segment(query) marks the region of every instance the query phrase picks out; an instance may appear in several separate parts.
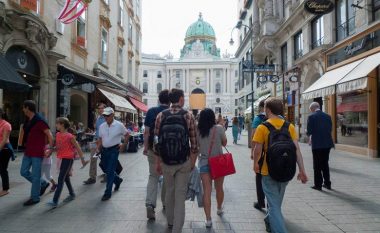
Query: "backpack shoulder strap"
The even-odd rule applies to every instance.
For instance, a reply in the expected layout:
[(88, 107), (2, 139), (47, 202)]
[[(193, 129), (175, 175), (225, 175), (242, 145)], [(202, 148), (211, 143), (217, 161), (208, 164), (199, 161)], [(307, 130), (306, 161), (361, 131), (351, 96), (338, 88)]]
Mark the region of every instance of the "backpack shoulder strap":
[(263, 125), (267, 127), (270, 132), (276, 131), (276, 128), (271, 124), (267, 121), (261, 123), (263, 124)]
[(281, 132), (285, 133), (289, 133), (289, 129), (290, 123), (287, 121), (285, 121), (282, 126), (280, 130)]

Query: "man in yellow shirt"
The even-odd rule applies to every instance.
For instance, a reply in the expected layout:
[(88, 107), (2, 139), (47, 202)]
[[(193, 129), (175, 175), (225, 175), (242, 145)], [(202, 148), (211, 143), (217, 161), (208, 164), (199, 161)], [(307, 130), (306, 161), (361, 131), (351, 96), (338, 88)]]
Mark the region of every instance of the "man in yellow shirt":
[[(266, 154), (269, 138), (270, 131), (265, 125), (259, 125), (256, 130), (252, 141), (255, 143), (255, 147), (253, 151), (254, 163), (253, 169), (257, 173), (261, 173), (262, 177), (262, 186), (269, 205), (268, 212), (264, 220), (267, 227), (267, 231), (269, 231), (269, 226), (272, 233), (287, 233), (282, 213), (281, 212), (281, 207), (286, 187), (289, 182), (280, 182), (272, 179), (269, 173), (266, 158)], [(281, 100), (274, 98), (268, 98), (265, 102), (265, 112), (268, 119), (267, 122), (269, 123), (277, 129), (280, 129), (285, 122), (279, 115), (283, 115), (283, 104)], [(300, 150), (294, 125), (290, 124), (289, 127), (289, 133), (296, 148), (297, 160), (299, 171), (297, 178), (303, 183), (306, 183), (308, 179), (305, 172), (302, 155)], [(263, 165), (260, 167), (259, 162), (262, 152), (263, 147), (265, 144), (264, 153)]]

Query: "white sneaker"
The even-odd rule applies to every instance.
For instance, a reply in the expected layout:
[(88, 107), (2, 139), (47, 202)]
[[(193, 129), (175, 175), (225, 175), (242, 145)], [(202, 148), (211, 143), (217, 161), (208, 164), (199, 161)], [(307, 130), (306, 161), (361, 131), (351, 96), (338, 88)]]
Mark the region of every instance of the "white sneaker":
[(224, 209), (222, 206), (222, 208), (217, 210), (217, 215), (219, 215), (219, 216), (224, 214)]
[(211, 228), (212, 226), (212, 220), (210, 219), (211, 220), (206, 220), (205, 223), (206, 228)]

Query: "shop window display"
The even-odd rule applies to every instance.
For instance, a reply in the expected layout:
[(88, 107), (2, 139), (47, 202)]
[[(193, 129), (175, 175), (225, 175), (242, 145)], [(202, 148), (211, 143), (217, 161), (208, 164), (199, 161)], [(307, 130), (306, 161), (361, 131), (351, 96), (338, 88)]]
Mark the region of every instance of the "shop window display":
[(353, 92), (347, 93), (337, 94), (337, 141), (339, 144), (343, 144), (364, 147), (368, 147), (368, 95), (366, 91), (358, 90)]

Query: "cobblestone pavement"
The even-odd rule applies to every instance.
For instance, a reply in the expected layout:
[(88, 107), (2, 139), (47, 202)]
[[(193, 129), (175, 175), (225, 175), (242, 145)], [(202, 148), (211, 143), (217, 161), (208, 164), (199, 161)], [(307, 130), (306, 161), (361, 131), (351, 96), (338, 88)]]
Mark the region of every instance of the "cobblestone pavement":
[[(99, 182), (89, 186), (82, 185), (82, 181), (88, 178), (88, 167), (81, 171), (79, 162), (75, 162), (73, 185), (77, 195), (76, 200), (52, 210), (44, 204), (52, 199), (52, 194), (47, 194), (43, 196), (40, 203), (31, 207), (23, 207), (22, 203), (27, 200), (30, 190), (30, 185), (19, 174), (21, 156), (14, 162), (10, 162), (11, 194), (0, 198), (0, 233), (13, 232), (67, 232), (84, 233), (91, 232), (95, 233), (110, 232), (137, 233), (152, 232), (156, 233), (167, 232), (165, 217), (159, 200), (157, 210), (157, 218), (155, 222), (146, 221), (145, 198), (148, 164), (141, 150), (137, 153), (121, 154), (120, 159), (125, 169), (122, 174), (124, 181), (119, 192), (115, 193), (110, 201), (100, 202), (105, 186)], [(308, 175), (311, 181), (304, 185), (294, 179), (287, 187), (283, 210), (289, 232), (376, 232), (380, 233), (380, 160), (367, 158), (359, 155), (332, 151), (330, 162), (333, 191), (318, 191), (311, 190), (312, 180), (312, 161), (310, 149), (307, 145), (301, 145)], [(253, 172), (247, 144), (247, 137), (243, 135), (239, 145), (227, 146), (234, 156), (237, 174), (226, 178), (225, 187), (225, 213), (223, 217), (216, 216), (215, 197), (213, 201), (213, 229), (207, 231), (204, 226), (204, 216), (203, 209), (198, 208), (196, 203), (186, 202), (186, 220), (183, 232), (188, 233), (215, 232), (222, 233), (265, 232), (263, 220), (265, 213), (256, 210), (252, 206), (256, 196)], [(61, 200), (67, 195), (67, 191), (64, 187)]]

